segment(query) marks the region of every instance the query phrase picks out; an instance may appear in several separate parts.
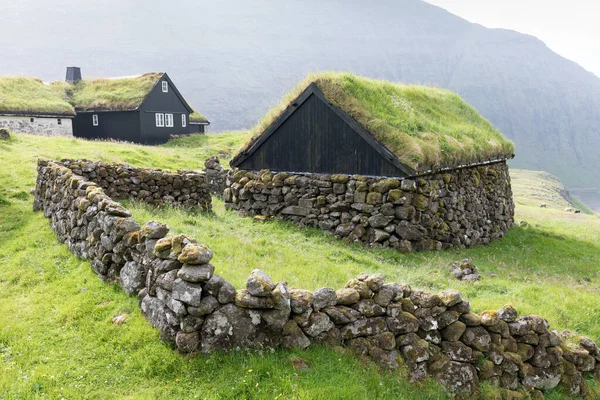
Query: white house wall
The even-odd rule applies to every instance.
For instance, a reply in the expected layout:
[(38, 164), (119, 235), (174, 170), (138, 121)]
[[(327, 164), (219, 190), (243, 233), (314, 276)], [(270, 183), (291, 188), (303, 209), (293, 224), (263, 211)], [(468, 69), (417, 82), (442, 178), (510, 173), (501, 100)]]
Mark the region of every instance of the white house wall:
[[(58, 118), (52, 117), (32, 117), (10, 116), (0, 116), (0, 128), (7, 128), (9, 131), (17, 133), (24, 133), (49, 136), (73, 136), (72, 123), (72, 118), (61, 118), (61, 125), (58, 124)], [(31, 122), (31, 118), (33, 118), (33, 122)]]

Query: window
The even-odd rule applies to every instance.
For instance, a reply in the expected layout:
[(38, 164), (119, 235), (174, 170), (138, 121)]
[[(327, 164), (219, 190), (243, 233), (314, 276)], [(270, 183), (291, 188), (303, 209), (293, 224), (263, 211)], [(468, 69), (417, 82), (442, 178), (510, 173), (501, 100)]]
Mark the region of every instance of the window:
[(62, 123), (61, 119), (59, 117), (57, 120), (58, 125), (61, 125)]
[(162, 92), (167, 93), (168, 91), (168, 82), (166, 81), (162, 81)]
[(98, 120), (98, 116), (97, 114), (93, 114), (92, 117), (93, 126), (97, 126), (99, 125)]
[(156, 113), (155, 116), (156, 127), (164, 127), (165, 125), (165, 117), (164, 113)]
[(173, 114), (165, 114), (165, 123), (166, 127), (173, 127), (174, 125), (174, 123)]
[(181, 117), (181, 123), (182, 127), (186, 127), (187, 123), (186, 116), (186, 114), (182, 114)]
[(30, 122), (33, 123), (34, 122), (34, 118), (30, 118)]

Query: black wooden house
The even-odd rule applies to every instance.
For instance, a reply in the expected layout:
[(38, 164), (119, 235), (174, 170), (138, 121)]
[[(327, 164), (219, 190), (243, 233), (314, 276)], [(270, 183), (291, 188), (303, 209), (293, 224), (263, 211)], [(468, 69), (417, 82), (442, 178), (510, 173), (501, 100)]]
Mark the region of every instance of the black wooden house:
[(344, 110), (328, 101), (316, 83), (311, 83), (260, 136), (233, 158), (229, 165), (244, 170), (254, 170), (269, 169), (273, 171), (281, 171), (302, 173), (353, 174), (372, 176), (392, 176), (403, 177), (412, 175), (416, 172), (408, 166), (400, 162), (396, 156)]
[[(88, 80), (81, 80), (81, 73), (69, 73), (70, 67), (67, 73), (67, 81), (73, 84), (72, 99), (76, 113), (73, 123), (73, 134), (77, 137), (100, 139), (112, 139), (142, 143), (164, 143), (173, 135), (203, 132), (209, 122), (189, 105), (166, 73), (150, 73), (138, 76)], [(193, 122), (189, 119), (193, 113)]]
[(443, 89), (420, 86), (405, 85), (359, 77), (349, 73), (321, 73), (309, 77), (305, 83), (298, 86), (288, 100), (265, 117), (254, 130), (254, 136), (230, 162), (231, 167), (253, 171), (265, 169), (278, 172), (340, 174), (372, 176), (407, 177), (430, 171), (474, 165), (507, 159), (513, 156), (513, 145), (485, 119), (455, 94)]

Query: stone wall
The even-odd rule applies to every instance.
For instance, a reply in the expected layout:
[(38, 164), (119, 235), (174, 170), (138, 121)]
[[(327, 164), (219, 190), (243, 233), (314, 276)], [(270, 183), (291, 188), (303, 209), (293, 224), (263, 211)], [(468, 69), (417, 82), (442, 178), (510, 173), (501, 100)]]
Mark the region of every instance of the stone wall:
[(206, 181), (209, 186), (210, 193), (219, 197), (219, 198), (223, 198), (224, 190), (233, 183), (233, 171), (225, 168), (221, 165), (218, 157), (214, 156), (205, 159), (205, 167), (204, 171), (206, 175)]
[(251, 215), (279, 216), (305, 226), (318, 227), (348, 241), (364, 243), (374, 247), (390, 247), (405, 251), (437, 250), (453, 247), (466, 247), (481, 244), (488, 244), (491, 240), (502, 237), (513, 223), (514, 209), (508, 167), (504, 161), (493, 164), (460, 169), (408, 179), (372, 178), (361, 176), (311, 174), (305, 175), (294, 175), (286, 173), (274, 174), (267, 170), (256, 173), (241, 170), (235, 173), (234, 182), (225, 192), (226, 207)]
[[(5, 128), (12, 132), (19, 133), (23, 133), (39, 135), (56, 136), (73, 136), (72, 125), (72, 118), (60, 118), (61, 123), (59, 126), (58, 122), (59, 118), (23, 117), (19, 116), (0, 116), (0, 128)], [(30, 121), (33, 118), (33, 122)]]
[(150, 323), (160, 331), (162, 338), (182, 352), (229, 350), (247, 347), (270, 348), (305, 348), (313, 344), (341, 347), (386, 369), (395, 370), (404, 364), (413, 382), (431, 377), (455, 392), (466, 394), (475, 392), (481, 380), (512, 390), (524, 387), (537, 390), (550, 389), (562, 383), (569, 393), (586, 395), (584, 374), (593, 374), (600, 379), (600, 352), (592, 340), (565, 332), (551, 331), (546, 320), (536, 315), (519, 316), (512, 307), (506, 306), (497, 311), (471, 312), (469, 302), (456, 290), (446, 290), (436, 294), (414, 289), (407, 284), (387, 283), (381, 274), (361, 274), (339, 289), (325, 288), (310, 290), (289, 287), (283, 282), (275, 283), (262, 270), (253, 270), (244, 288), (237, 290), (224, 278), (215, 273), (210, 249), (187, 235), (168, 236), (168, 226), (153, 221), (140, 226), (127, 210), (107, 196), (101, 188), (62, 165), (45, 160), (39, 160), (34, 209), (44, 211), (60, 241), (67, 244), (74, 254), (89, 261), (100, 278), (117, 282), (126, 293), (138, 295), (142, 311)]
[(62, 165), (70, 169), (76, 174), (96, 183), (100, 188), (101, 186), (109, 197), (117, 199), (131, 199), (157, 205), (164, 204), (174, 204), (186, 207), (200, 206), (204, 210), (211, 211), (210, 185), (207, 181), (207, 174), (201, 171), (183, 171), (173, 172), (159, 169), (145, 168), (138, 168), (122, 164), (97, 161), (65, 159), (61, 161)]

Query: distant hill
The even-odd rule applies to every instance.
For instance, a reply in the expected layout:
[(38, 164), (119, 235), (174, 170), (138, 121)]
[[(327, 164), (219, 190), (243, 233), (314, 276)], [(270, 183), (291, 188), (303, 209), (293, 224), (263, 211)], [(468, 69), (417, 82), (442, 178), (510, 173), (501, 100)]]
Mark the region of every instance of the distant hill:
[(0, 74), (26, 74), (50, 80), (61, 78), (67, 65), (81, 65), (84, 76), (112, 76), (166, 70), (192, 105), (212, 122), (212, 131), (240, 129), (253, 125), (280, 97), (311, 70), (347, 70), (371, 77), (441, 86), (457, 92), (516, 143), (517, 155), (512, 166), (548, 171), (562, 179), (568, 187), (600, 187), (600, 79), (574, 63), (554, 53), (536, 38), (507, 30), (489, 29), (469, 22), (432, 5), (416, 0), (382, 0), (375, 2), (355, 0), (255, 1), (199, 2), (192, 0), (171, 1), (166, 8), (157, 0), (140, 3), (108, 0), (101, 6), (79, 2), (31, 0), (6, 4), (0, 17), (0, 47), (8, 56), (3, 59)]

